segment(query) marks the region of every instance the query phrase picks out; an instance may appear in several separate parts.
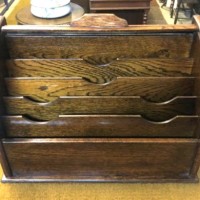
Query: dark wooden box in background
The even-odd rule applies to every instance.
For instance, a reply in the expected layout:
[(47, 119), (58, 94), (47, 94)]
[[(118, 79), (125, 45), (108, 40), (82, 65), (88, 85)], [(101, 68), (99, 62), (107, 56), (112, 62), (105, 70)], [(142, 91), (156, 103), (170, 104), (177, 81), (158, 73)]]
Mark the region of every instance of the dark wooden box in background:
[(104, 13), (113, 13), (119, 17), (123, 18), (127, 20), (129, 24), (146, 24), (147, 20), (148, 13), (150, 8), (150, 1), (152, 0), (89, 0), (90, 6), (90, 10), (91, 12)]

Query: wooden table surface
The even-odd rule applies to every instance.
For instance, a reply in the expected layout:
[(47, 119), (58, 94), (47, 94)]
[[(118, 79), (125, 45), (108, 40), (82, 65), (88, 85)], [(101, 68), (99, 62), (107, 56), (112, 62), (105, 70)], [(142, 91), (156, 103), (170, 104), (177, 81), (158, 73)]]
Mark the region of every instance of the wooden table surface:
[(63, 17), (52, 19), (47, 19), (35, 17), (31, 12), (30, 10), (30, 6), (24, 8), (19, 11), (16, 16), (16, 21), (17, 19), (18, 24), (25, 25), (59, 25), (68, 24), (68, 23), (77, 19), (83, 16), (84, 12), (84, 9), (80, 6), (74, 3), (71, 3), (71, 7), (72, 9), (71, 13)]

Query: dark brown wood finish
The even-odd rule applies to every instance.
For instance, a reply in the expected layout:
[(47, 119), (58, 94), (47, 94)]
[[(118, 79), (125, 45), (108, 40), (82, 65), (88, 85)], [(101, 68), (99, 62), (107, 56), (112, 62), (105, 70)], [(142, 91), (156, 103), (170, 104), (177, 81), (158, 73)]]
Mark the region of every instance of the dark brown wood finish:
[(45, 122), (39, 122), (25, 118), (21, 116), (5, 116), (3, 119), (4, 125), (6, 129), (6, 136), (12, 138), (22, 137), (26, 138), (59, 137), (91, 137), (89, 138), (106, 137), (110, 138), (113, 137), (123, 138), (128, 137), (145, 137), (149, 138), (154, 137), (160, 138), (164, 137), (177, 138), (181, 137), (188, 138), (195, 137), (196, 133), (195, 133), (198, 120), (198, 116), (179, 116), (171, 119), (164, 122), (153, 122), (146, 120), (140, 116), (132, 115), (67, 115), (63, 115), (54, 120)]
[(6, 22), (4, 17), (2, 16), (0, 16), (0, 163), (3, 169), (4, 173), (7, 177), (11, 177), (12, 175), (12, 173), (8, 162), (7, 157), (4, 151), (4, 147), (3, 149), (1, 138), (5, 137), (5, 131), (3, 127), (2, 120), (2, 115), (6, 114), (5, 113), (5, 110), (3, 104), (3, 96), (5, 93), (5, 86), (3, 76), (4, 78), (5, 72), (5, 60), (7, 59), (7, 55), (5, 46), (5, 42), (1, 30), (2, 26), (6, 25)]
[[(42, 102), (47, 102), (56, 100), (59, 96), (140, 96), (149, 101), (156, 102), (161, 102), (170, 100), (177, 96), (191, 96), (195, 95), (193, 90), (195, 78), (193, 77), (129, 77), (119, 78), (115, 79), (110, 82), (105, 82), (108, 80), (102, 80), (102, 77), (93, 76), (94, 80), (90, 80), (79, 78), (10, 78), (6, 79), (7, 90), (9, 95), (14, 96), (24, 96), (29, 97), (34, 100)], [(97, 84), (103, 82), (105, 84)]]
[(195, 97), (184, 97), (176, 98), (170, 102), (160, 103), (149, 103), (139, 97), (120, 97), (118, 96), (113, 98), (109, 97), (64, 97), (60, 98), (53, 102), (47, 103), (39, 103), (28, 100), (22, 97), (4, 97), (6, 107), (6, 111), (8, 115), (24, 115), (37, 120), (52, 120), (56, 118), (60, 115), (75, 114), (127, 114), (140, 115), (147, 119), (154, 121), (165, 121), (177, 116), (178, 115), (195, 115)]
[(131, 35), (124, 37), (109, 34), (107, 35), (102, 34), (97, 36), (81, 35), (79, 37), (75, 36), (66, 35), (62, 37), (57, 37), (53, 36), (49, 33), (48, 37), (31, 35), (31, 32), (27, 35), (22, 36), (18, 35), (6, 35), (7, 44), (10, 54), (11, 58), (51, 58), (55, 59), (62, 58), (70, 58), (77, 59), (81, 58), (85, 60), (95, 60), (98, 64), (98, 61), (106, 60), (108, 62), (112, 61), (118, 58), (188, 58), (189, 56), (191, 45), (193, 38), (192, 34), (177, 34), (149, 35), (151, 34), (143, 35), (135, 35), (133, 32)]
[(6, 58), (6, 54), (8, 53), (4, 52), (5, 48), (5, 44), (3, 35), (2, 34), (2, 27), (6, 25), (6, 21), (4, 17), (2, 16), (0, 16), (0, 29), (1, 27), (0, 31), (1, 35), (0, 37), (0, 41), (1, 49), (0, 50), (1, 54), (0, 55), (1, 61)]
[[(10, 77), (75, 77), (75, 76), (84, 78), (93, 82), (103, 83), (107, 81), (108, 82), (115, 78), (120, 77), (167, 77), (186, 77), (191, 75), (192, 68), (193, 64), (193, 59), (124, 59), (111, 61), (110, 63), (106, 63), (106, 61), (101, 61), (101, 65), (92, 60), (89, 61), (68, 59), (17, 59), (13, 60), (7, 60), (7, 67), (8, 73)], [(165, 65), (162, 64), (165, 63)]]
[(146, 7), (148, 9), (150, 5), (149, 6), (150, 1), (144, 0), (123, 0), (125, 1), (119, 0), (90, 0), (90, 10), (92, 7), (92, 10), (120, 10), (124, 9), (125, 10), (131, 10), (143, 7), (144, 8)]
[(13, 170), (14, 178), (55, 178), (72, 180), (89, 181), (97, 180), (100, 181), (125, 181), (151, 179), (157, 180), (160, 179), (190, 179), (190, 170), (192, 161), (194, 157), (197, 144), (197, 140), (187, 139), (117, 139), (34, 139), (22, 139), (14, 140), (5, 139), (3, 141), (3, 145), (8, 156), (10, 164)]
[[(5, 45), (5, 41), (1, 30), (2, 26), (6, 25), (6, 22), (4, 17), (0, 16), (0, 119), (3, 114), (5, 114), (5, 110), (3, 104), (3, 98), (2, 98), (5, 94), (5, 86), (4, 82), (5, 72), (5, 60), (8, 59), (7, 54), (6, 48)], [(1, 124), (1, 119), (0, 121), (0, 138), (4, 137), (4, 131)]]
[[(6, 85), (7, 94), (3, 95), (4, 107), (8, 110), (1, 120), (6, 131), (0, 150), (7, 164), (4, 168), (11, 172), (6, 175), (10, 181), (32, 181), (37, 180), (58, 181), (157, 181), (196, 181), (197, 170), (200, 162), (199, 133), (199, 54), (200, 47), (199, 32), (200, 17), (196, 17), (197, 23), (190, 25), (125, 26), (117, 18), (112, 22), (108, 20), (105, 27), (101, 25), (103, 20), (102, 16), (93, 17), (89, 15), (71, 26), (7, 26), (2, 28), (1, 36), (5, 39), (7, 47), (6, 51), (11, 59), (6, 58), (6, 74), (4, 78)], [(93, 22), (87, 26), (88, 20)]]
[(120, 17), (126, 19), (129, 24), (147, 24), (148, 12), (150, 8), (150, 0), (89, 0), (91, 13), (92, 12), (96, 12), (109, 13), (114, 13), (115, 15)]
[[(192, 74), (196, 77), (195, 86), (195, 92), (199, 98), (198, 99), (197, 104), (200, 105), (200, 67), (199, 69), (200, 63), (200, 59), (199, 55), (200, 51), (200, 36), (199, 32), (196, 36), (195, 41), (194, 39), (194, 44), (193, 44), (196, 50), (197, 51), (192, 51), (193, 56), (195, 57), (195, 61), (193, 67)], [(198, 109), (198, 113), (200, 113), (200, 109), (198, 105), (197, 111)]]
[[(194, 61), (193, 69), (192, 74), (195, 75), (196, 79), (195, 86), (196, 93), (198, 98), (197, 98), (196, 106), (197, 105), (196, 111), (197, 109), (197, 114), (200, 115), (200, 55), (200, 34), (199, 32), (195, 34), (195, 36), (192, 48), (191, 55), (195, 58)], [(199, 168), (200, 162), (199, 163), (200, 155), (200, 142), (196, 150), (196, 157), (194, 157), (194, 160), (193, 165), (191, 169), (191, 174), (195, 177), (197, 173)], [(195, 16), (194, 18), (194, 22), (198, 27), (200, 30), (200, 18), (199, 16)], [(198, 122), (196, 132), (196, 137), (199, 138), (200, 138), (200, 122), (198, 119)]]
[(12, 171), (10, 167), (10, 163), (8, 161), (7, 156), (4, 150), (3, 143), (2, 145), (2, 140), (0, 140), (0, 162), (3, 170), (6, 177), (8, 177), (8, 178), (13, 176)]
[(191, 168), (190, 173), (192, 177), (196, 177), (197, 174), (199, 169), (200, 164), (199, 159), (200, 161), (200, 144), (198, 140), (198, 145), (197, 145), (195, 154), (193, 160), (193, 164)]

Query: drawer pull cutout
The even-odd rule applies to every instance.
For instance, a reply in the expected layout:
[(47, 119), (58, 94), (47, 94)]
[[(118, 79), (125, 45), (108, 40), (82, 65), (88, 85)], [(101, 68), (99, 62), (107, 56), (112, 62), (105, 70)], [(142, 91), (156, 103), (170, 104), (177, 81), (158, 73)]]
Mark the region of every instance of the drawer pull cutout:
[(60, 115), (67, 115), (74, 114), (78, 115), (83, 114), (120, 114), (118, 115), (126, 114), (141, 115), (145, 118), (154, 121), (163, 121), (168, 120), (178, 115), (195, 115), (195, 105), (196, 97), (178, 97), (166, 104), (165, 103), (159, 104), (152, 103), (148, 103), (139, 97), (61, 97), (55, 101), (48, 103), (37, 103), (29, 100), (23, 97), (4, 97), (7, 113), (10, 115), (26, 115), (32, 118), (40, 120), (51, 120), (56, 118)]
[[(153, 77), (149, 78), (149, 77), (140, 78), (136, 77), (128, 78), (118, 78), (108, 84), (92, 84), (80, 78), (41, 78), (7, 78), (6, 82), (8, 94), (14, 96), (27, 96), (33, 99), (41, 102), (45, 102), (52, 101), (56, 99), (61, 96), (144, 96), (148, 100), (154, 102), (161, 102), (166, 101), (177, 96), (191, 96), (195, 95), (193, 90), (194, 86), (194, 78), (190, 77), (185, 78), (183, 77)], [(47, 88), (44, 90), (43, 88)]]
[(92, 82), (101, 84), (102, 83), (109, 82), (111, 79), (119, 77), (184, 77), (188, 77), (191, 73), (193, 63), (193, 59), (188, 59), (119, 59), (111, 62), (107, 60), (102, 62), (103, 64), (96, 66), (96, 62), (92, 60), (90, 61), (79, 59), (23, 59), (7, 60), (7, 65), (8, 73), (9, 77), (82, 77)]
[(195, 135), (196, 124), (198, 120), (198, 116), (178, 116), (171, 119), (167, 121), (161, 122), (154, 122), (143, 119), (141, 116), (131, 115), (88, 115), (62, 115), (56, 119), (49, 121), (45, 122), (41, 122), (33, 121), (22, 116), (7, 116), (3, 117), (3, 122), (6, 129), (6, 135), (9, 137), (194, 137)]

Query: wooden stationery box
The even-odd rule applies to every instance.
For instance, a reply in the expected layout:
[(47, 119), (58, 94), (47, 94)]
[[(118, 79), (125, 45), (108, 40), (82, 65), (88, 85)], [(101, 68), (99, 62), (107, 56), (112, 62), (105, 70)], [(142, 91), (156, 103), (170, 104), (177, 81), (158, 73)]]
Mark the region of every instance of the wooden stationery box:
[(159, 182), (186, 182), (197, 181), (197, 173), (200, 161), (199, 140), (199, 93), (200, 51), (199, 16), (194, 17), (194, 24), (182, 25), (156, 25), (128, 26), (125, 20), (120, 19), (110, 14), (88, 14), (78, 21), (72, 22), (70, 26), (19, 26), (5, 25), (5, 21), (1, 17), (1, 77), (0, 101), (1, 105), (0, 159), (5, 176), (3, 180), (8, 182), (59, 181)]

